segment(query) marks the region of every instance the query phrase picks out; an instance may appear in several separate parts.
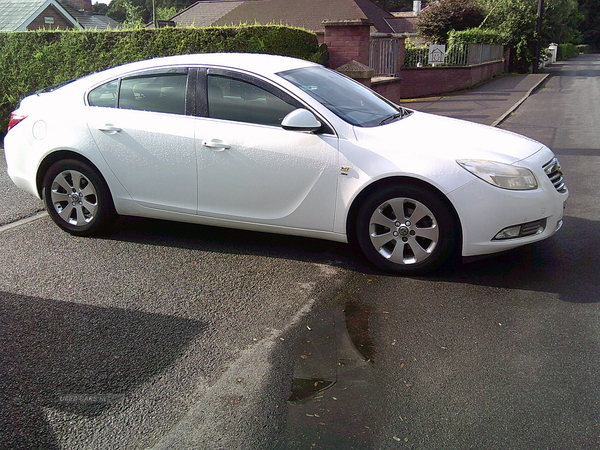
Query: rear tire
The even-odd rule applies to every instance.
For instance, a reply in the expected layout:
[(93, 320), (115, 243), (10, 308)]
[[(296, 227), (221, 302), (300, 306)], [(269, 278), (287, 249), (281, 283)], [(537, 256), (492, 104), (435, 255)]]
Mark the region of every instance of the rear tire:
[(418, 275), (434, 270), (447, 261), (455, 252), (459, 238), (460, 229), (448, 204), (435, 192), (412, 186), (392, 186), (376, 192), (367, 197), (358, 212), (354, 239), (364, 254), (373, 264), (386, 271), (407, 275)]
[(42, 195), (45, 206), (52, 220), (62, 229), (74, 235), (81, 236), (88, 236), (99, 232), (107, 227), (116, 218), (116, 214), (111, 195), (105, 181), (97, 171), (85, 163), (74, 159), (59, 161), (50, 166), (44, 177), (42, 188)]

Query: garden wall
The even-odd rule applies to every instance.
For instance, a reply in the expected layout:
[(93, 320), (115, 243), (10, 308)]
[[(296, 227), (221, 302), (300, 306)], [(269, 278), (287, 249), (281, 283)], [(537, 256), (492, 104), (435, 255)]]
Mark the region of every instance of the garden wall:
[[(503, 61), (499, 61), (474, 66), (456, 67), (450, 67), (444, 66), (438, 67), (404, 68), (400, 71), (401, 83), (400, 98), (411, 98), (443, 93), (454, 91), (467, 89), (501, 74), (505, 71), (505, 65)], [(374, 86), (378, 87), (376, 81)]]

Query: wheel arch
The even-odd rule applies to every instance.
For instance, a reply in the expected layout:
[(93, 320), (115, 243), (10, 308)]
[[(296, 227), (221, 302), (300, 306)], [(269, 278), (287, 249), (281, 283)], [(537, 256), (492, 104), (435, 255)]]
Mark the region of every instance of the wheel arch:
[(49, 154), (43, 159), (38, 168), (36, 176), (36, 188), (41, 199), (42, 195), (43, 183), (45, 175), (50, 167), (55, 163), (62, 160), (69, 159), (77, 160), (87, 165), (94, 170), (102, 179), (106, 184), (106, 180), (96, 165), (89, 159), (79, 153), (68, 150), (59, 150)]
[(348, 237), (348, 241), (354, 244), (356, 243), (356, 223), (360, 206), (365, 199), (374, 192), (393, 186), (409, 186), (420, 189), (427, 190), (437, 196), (448, 208), (459, 231), (457, 245), (457, 249), (462, 249), (463, 232), (460, 218), (454, 205), (443, 192), (433, 185), (423, 180), (406, 176), (395, 176), (377, 180), (364, 188), (354, 199), (349, 210), (346, 223), (346, 232)]

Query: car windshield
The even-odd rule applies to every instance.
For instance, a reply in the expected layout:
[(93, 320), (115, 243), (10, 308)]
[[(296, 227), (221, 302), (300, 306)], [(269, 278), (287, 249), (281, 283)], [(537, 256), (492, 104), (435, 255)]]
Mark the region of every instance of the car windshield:
[(360, 84), (338, 73), (323, 67), (311, 67), (281, 72), (277, 74), (297, 86), (318, 101), (332, 112), (350, 124), (361, 127), (372, 127), (382, 125), (401, 118), (410, 113), (397, 106)]

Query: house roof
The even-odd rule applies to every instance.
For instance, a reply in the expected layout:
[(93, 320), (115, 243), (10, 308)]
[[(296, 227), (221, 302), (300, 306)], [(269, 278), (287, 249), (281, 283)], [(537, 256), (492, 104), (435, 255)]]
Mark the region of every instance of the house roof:
[(44, 11), (47, 7), (52, 6), (68, 21), (72, 23), (75, 28), (98, 29), (105, 29), (109, 27), (116, 28), (120, 25), (117, 22), (103, 15), (91, 13), (73, 5), (66, 0), (0, 0), (0, 31), (26, 31), (28, 25)]
[(171, 18), (177, 25), (186, 26), (207, 27), (212, 25), (219, 19), (244, 2), (237, 0), (212, 0), (210, 1), (199, 1), (179, 13)]
[(256, 22), (265, 24), (270, 23), (280, 23), (286, 25), (301, 27), (316, 32), (324, 32), (323, 20), (348, 20), (365, 19), (373, 22), (374, 31), (385, 33), (394, 32), (384, 19), (391, 18), (391, 14), (379, 7), (369, 0), (329, 0), (325, 2), (318, 0), (257, 0), (244, 2), (236, 8), (215, 22), (215, 25), (236, 25), (241, 23)]
[(397, 31), (395, 32), (402, 34), (406, 33), (411, 34), (416, 34), (417, 32), (416, 24), (420, 18), (412, 15), (412, 12), (410, 16), (395, 16), (394, 18), (388, 19), (388, 21), (392, 27)]
[(373, 22), (373, 31), (384, 33), (395, 33), (396, 31), (387, 20), (394, 19), (393, 15), (375, 4), (369, 0), (329, 0), (325, 2), (317, 0), (212, 0), (210, 1), (199, 1), (181, 13), (171, 19), (179, 25), (212, 26), (238, 25), (248, 23), (256, 23), (267, 24), (274, 23), (299, 27), (316, 32), (324, 32), (323, 20), (329, 20), (333, 21), (365, 19)]
[(0, 3), (0, 31), (25, 31), (30, 23), (50, 5), (54, 7), (69, 21), (78, 28), (77, 23), (56, 0), (2, 0)]
[(83, 28), (88, 29), (104, 30), (109, 28), (113, 29), (121, 27), (121, 24), (113, 19), (105, 15), (86, 11), (66, 0), (58, 0), (67, 11)]

